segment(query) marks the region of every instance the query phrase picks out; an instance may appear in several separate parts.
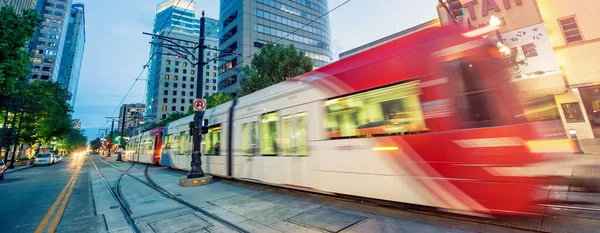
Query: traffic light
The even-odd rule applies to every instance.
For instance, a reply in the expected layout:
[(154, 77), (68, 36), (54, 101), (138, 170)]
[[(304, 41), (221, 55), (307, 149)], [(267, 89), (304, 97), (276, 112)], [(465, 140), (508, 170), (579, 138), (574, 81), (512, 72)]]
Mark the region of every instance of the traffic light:
[(453, 17), (456, 19), (462, 18), (464, 14), (462, 3), (461, 4), (460, 0), (447, 0), (448, 6)]

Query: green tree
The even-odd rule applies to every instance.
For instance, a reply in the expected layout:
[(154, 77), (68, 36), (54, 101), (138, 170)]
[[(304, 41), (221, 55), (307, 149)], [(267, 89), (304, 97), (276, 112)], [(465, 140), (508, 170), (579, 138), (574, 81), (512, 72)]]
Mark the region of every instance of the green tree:
[(25, 46), (27, 41), (33, 37), (36, 27), (41, 23), (41, 19), (35, 10), (24, 10), (21, 14), (17, 14), (12, 6), (6, 6), (0, 8), (0, 97), (8, 95), (10, 93), (14, 93), (18, 87), (24, 85), (24, 78), (30, 73), (29, 66), (31, 59), (31, 54), (27, 52)]
[(187, 116), (188, 115), (181, 112), (175, 112), (170, 114), (166, 118), (158, 122), (154, 123), (151, 124), (150, 129), (158, 127), (166, 126), (167, 124), (171, 122)]
[(87, 145), (87, 139), (83, 134), (82, 132), (74, 128), (71, 128), (69, 134), (64, 134), (60, 136), (57, 140), (58, 140), (57, 147), (62, 150), (66, 151), (68, 154), (76, 151), (80, 151), (85, 149)]
[(100, 149), (102, 145), (102, 142), (100, 138), (97, 138), (90, 142), (90, 144), (91, 150), (95, 151)]
[[(226, 93), (215, 93), (210, 96), (203, 98), (207, 101), (207, 105), (206, 109), (212, 108), (230, 101), (234, 99), (235, 98), (232, 94)], [(193, 108), (193, 103), (188, 109), (187, 115), (191, 115), (195, 113), (194, 109)]]
[(250, 65), (246, 65), (243, 70), (245, 74), (250, 78), (241, 80), (241, 89), (238, 90), (239, 96), (244, 96), (270, 86), (311, 71), (313, 66), (311, 59), (305, 56), (303, 52), (297, 50), (293, 44), (289, 46), (275, 45), (268, 43), (262, 48), (258, 54), (253, 57)]

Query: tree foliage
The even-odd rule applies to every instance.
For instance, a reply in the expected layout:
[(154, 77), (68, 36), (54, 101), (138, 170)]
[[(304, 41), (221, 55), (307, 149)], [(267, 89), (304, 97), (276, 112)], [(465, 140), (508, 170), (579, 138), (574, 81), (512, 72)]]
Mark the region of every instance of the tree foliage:
[(305, 56), (303, 52), (297, 50), (293, 44), (289, 46), (279, 45), (275, 45), (268, 43), (262, 48), (258, 54), (253, 57), (250, 65), (246, 65), (243, 70), (248, 77), (248, 79), (241, 79), (241, 90), (238, 90), (239, 96), (244, 96), (267, 87), (311, 71), (313, 67), (312, 60)]
[(33, 37), (36, 27), (41, 23), (41, 19), (35, 10), (24, 10), (21, 14), (17, 14), (12, 6), (8, 5), (0, 8), (0, 96), (5, 96), (9, 93), (13, 93), (18, 86), (23, 85), (24, 78), (30, 73), (29, 66), (31, 55), (25, 48), (26, 42)]
[(58, 137), (57, 140), (57, 147), (69, 153), (77, 151), (80, 151), (86, 148), (87, 144), (87, 138), (83, 135), (81, 131), (77, 130), (78, 129), (71, 128), (69, 134), (64, 134)]
[(96, 151), (100, 149), (102, 145), (102, 142), (100, 138), (97, 138), (90, 142), (90, 144), (91, 150)]
[(154, 123), (151, 124), (150, 128), (162, 127), (167, 125), (169, 123), (179, 119), (187, 116), (188, 115), (181, 112), (175, 112), (168, 115), (167, 118), (161, 120), (161, 121)]

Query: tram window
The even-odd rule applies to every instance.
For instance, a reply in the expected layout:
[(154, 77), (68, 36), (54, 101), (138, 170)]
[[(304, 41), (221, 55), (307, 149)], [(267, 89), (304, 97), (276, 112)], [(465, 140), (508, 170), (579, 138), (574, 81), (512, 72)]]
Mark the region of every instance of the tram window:
[(427, 131), (419, 99), (420, 91), (418, 80), (412, 82), (404, 83), (378, 89), (344, 97), (329, 100), (325, 102), (327, 115), (325, 121), (330, 138), (368, 137), (375, 136), (398, 135), (411, 134)]
[(299, 155), (308, 155), (308, 147), (307, 132), (306, 113), (295, 114), (295, 122), (296, 136), (295, 134), (296, 142), (296, 154)]
[(242, 125), (242, 136), (241, 140), (242, 144), (242, 154), (245, 155), (254, 155), (257, 141), (257, 133), (256, 122), (249, 122), (251, 123), (246, 123)]
[(278, 113), (271, 113), (263, 115), (261, 125), (261, 139), (260, 154), (268, 156), (273, 156), (277, 155), (277, 150), (278, 144), (277, 145), (278, 138), (278, 134), (277, 136), (278, 129), (277, 125), (279, 121)]
[(281, 154), (287, 156), (293, 155), (292, 146), (293, 148), (293, 143), (292, 134), (293, 136), (292, 116), (284, 116), (282, 118), (281, 137), (280, 142)]
[(180, 132), (180, 135), (178, 139), (178, 154), (182, 155), (186, 154), (185, 153), (186, 132)]
[(204, 154), (209, 155), (219, 155), (220, 151), (221, 128), (221, 126), (220, 125), (218, 126), (210, 127), (208, 130), (207, 134), (204, 135), (204, 140), (203, 144), (204, 150)]
[(163, 148), (166, 149), (171, 149), (171, 145), (172, 137), (174, 136), (170, 135), (167, 135), (164, 140), (163, 143)]

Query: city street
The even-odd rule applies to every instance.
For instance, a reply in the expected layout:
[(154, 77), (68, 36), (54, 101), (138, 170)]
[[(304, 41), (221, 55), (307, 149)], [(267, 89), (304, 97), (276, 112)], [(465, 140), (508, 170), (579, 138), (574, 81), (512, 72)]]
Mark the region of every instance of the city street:
[[(370, 204), (362, 204), (352, 200), (302, 192), (243, 182), (216, 178), (212, 184), (198, 187), (183, 187), (178, 184), (178, 179), (187, 173), (161, 167), (115, 161), (115, 157), (107, 158), (96, 155), (82, 157), (67, 157), (62, 163), (10, 172), (0, 184), (0, 217), (0, 223), (3, 227), (2, 232), (531, 232), (597, 232), (600, 220), (594, 210), (548, 208), (546, 216), (522, 217), (489, 221), (466, 216), (443, 214), (439, 212), (418, 210), (412, 208), (388, 207)], [(598, 194), (585, 195), (575, 192), (565, 192), (569, 199), (575, 199), (600, 202)], [(598, 155), (585, 154), (591, 158)]]

